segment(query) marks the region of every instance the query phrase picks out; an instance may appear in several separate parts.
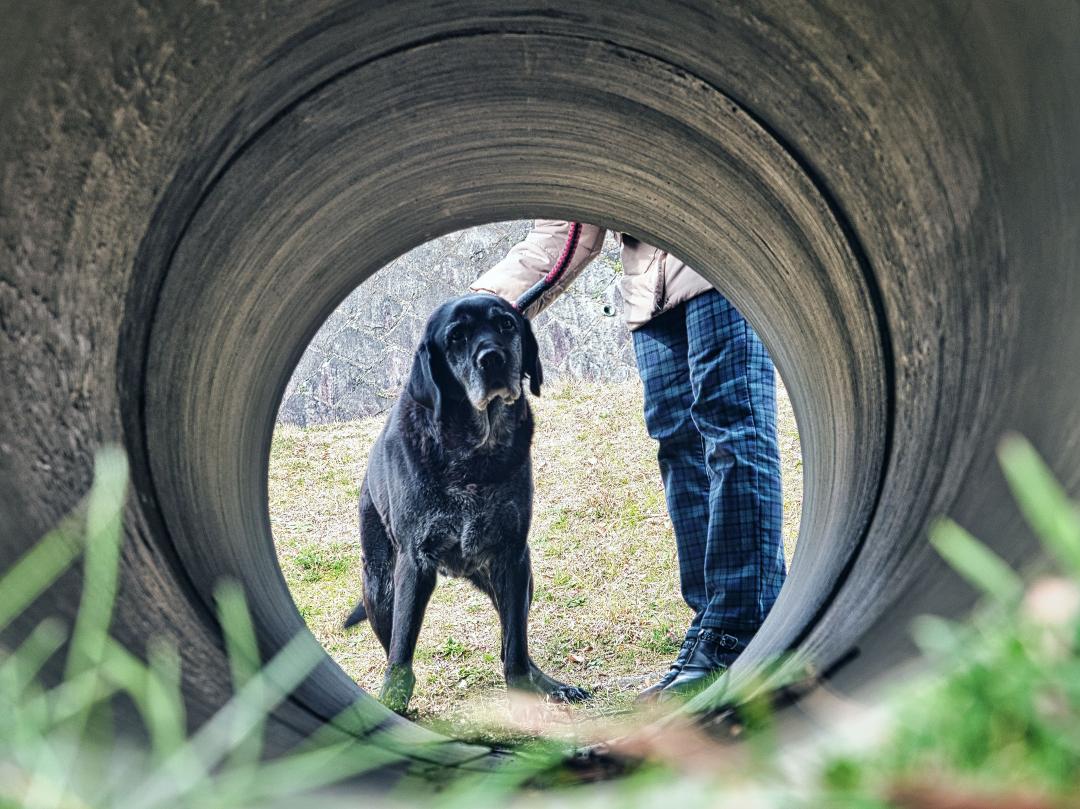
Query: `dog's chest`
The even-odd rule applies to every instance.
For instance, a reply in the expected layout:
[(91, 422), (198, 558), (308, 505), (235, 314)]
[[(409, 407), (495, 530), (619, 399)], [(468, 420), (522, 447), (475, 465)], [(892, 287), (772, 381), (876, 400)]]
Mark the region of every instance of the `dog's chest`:
[(421, 553), (437, 566), (444, 575), (467, 576), (483, 565), (497, 552), (506, 548), (521, 531), (522, 515), (516, 499), (506, 484), (494, 485), (463, 484), (447, 487), (444, 495), (442, 513), (435, 516), (420, 544)]

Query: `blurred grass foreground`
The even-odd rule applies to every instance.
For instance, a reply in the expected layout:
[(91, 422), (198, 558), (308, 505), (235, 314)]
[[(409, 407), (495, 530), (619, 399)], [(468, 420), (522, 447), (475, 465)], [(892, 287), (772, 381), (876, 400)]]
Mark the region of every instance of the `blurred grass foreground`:
[[(923, 618), (913, 630), (927, 657), (926, 673), (889, 699), (881, 740), (872, 745), (823, 740), (816, 758), (791, 772), (758, 702), (747, 734), (759, 743), (735, 745), (710, 739), (691, 724), (626, 728), (606, 749), (641, 762), (616, 783), (554, 792), (538, 790), (541, 776), (574, 752), (565, 742), (537, 740), (490, 775), (459, 779), (425, 802), (475, 807), (495, 804), (613, 806), (792, 806), (1062, 809), (1080, 804), (1080, 514), (1029, 444), (1013, 436), (1001, 445), (1000, 459), (1017, 502), (1044, 544), (1051, 564), (1027, 581), (952, 521), (941, 521), (930, 539), (945, 559), (984, 596), (985, 604), (968, 623)], [(252, 624), (239, 588), (223, 582), (217, 590), (218, 614), (231, 663), (235, 695), (215, 716), (190, 733), (182, 701), (179, 656), (168, 638), (152, 639), (145, 661), (113, 641), (108, 632), (117, 584), (128, 464), (120, 450), (104, 448), (97, 457), (95, 481), (83, 505), (0, 577), (0, 629), (5, 629), (81, 557), (84, 587), (74, 626), (47, 617), (14, 646), (0, 648), (0, 807), (223, 807), (294, 805), (298, 794), (322, 789), (310, 805), (337, 805), (342, 797), (324, 788), (397, 760), (395, 738), (374, 734), (364, 744), (339, 731), (321, 731), (287, 756), (265, 760), (261, 742), (265, 718), (316, 664), (322, 652), (306, 632), (260, 667)], [(114, 732), (120, 695), (132, 704), (143, 727), (138, 741)], [(354, 728), (375, 723), (358, 705), (350, 719)], [(57, 658), (64, 662), (58, 682), (41, 674)], [(417, 795), (397, 793), (383, 800), (415, 805)], [(356, 805), (355, 794), (340, 805)]]

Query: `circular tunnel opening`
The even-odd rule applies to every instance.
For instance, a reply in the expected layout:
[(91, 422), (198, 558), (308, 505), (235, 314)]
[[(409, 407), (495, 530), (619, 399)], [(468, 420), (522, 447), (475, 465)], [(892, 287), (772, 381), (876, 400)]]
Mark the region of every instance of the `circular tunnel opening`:
[[(674, 658), (694, 614), (680, 593), (679, 559), (655, 443), (645, 426), (643, 390), (632, 335), (626, 324), (621, 243), (609, 232), (598, 255), (557, 300), (532, 320), (545, 375), (542, 396), (529, 398), (536, 422), (532, 453), (535, 493), (530, 540), (535, 591), (529, 622), (529, 649), (542, 671), (587, 689), (593, 698), (573, 710), (550, 710), (551, 721), (580, 723), (633, 711), (635, 694), (659, 679)], [(407, 379), (429, 315), (442, 302), (460, 295), (530, 232), (532, 221), (489, 223), (432, 240), (397, 258), (348, 295), (321, 326), (290, 376), (278, 412), (269, 465), (269, 510), (278, 560), (296, 606), (313, 634), (343, 670), (365, 689), (378, 694), (386, 664), (385, 652), (366, 622), (350, 630), (341, 626), (361, 595), (362, 577), (357, 505), (371, 449)], [(417, 684), (408, 715), (461, 738), (514, 739), (514, 729), (507, 725), (497, 615), (488, 599), (464, 578), (441, 577), (424, 618), (415, 664)], [(802, 499), (802, 464), (797, 427), (786, 390), (776, 373), (777, 433), (783, 490), (780, 532), (788, 566), (795, 549)]]
[[(341, 73), (291, 104), (238, 149), (203, 193), (171, 252), (152, 316), (137, 423), (145, 444), (149, 488), (189, 582), (206, 604), (213, 581), (228, 575), (245, 584), (262, 642), (269, 653), (304, 628), (274, 557), (267, 505), (266, 473), (276, 410), (292, 369), (320, 324), (349, 291), (395, 257), (429, 238), (470, 225), (531, 214), (568, 216), (632, 234), (684, 258), (728, 297), (760, 335), (785, 379), (805, 438), (806, 480), (800, 552), (774, 611), (742, 659), (747, 666), (797, 646), (813, 628), (861, 543), (876, 503), (888, 450), (887, 350), (874, 292), (841, 213), (816, 181), (750, 111), (710, 84), (657, 58), (602, 42), (554, 36), (495, 37), (472, 35), (408, 48)], [(330, 719), (358, 696), (356, 685), (328, 660), (292, 697), (298, 710), (321, 721)], [(547, 66), (542, 77), (528, 69), (537, 61)]]

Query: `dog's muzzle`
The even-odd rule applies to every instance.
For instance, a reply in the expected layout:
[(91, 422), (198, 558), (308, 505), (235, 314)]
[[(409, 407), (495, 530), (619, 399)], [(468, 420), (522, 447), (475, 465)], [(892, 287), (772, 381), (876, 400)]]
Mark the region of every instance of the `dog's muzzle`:
[(473, 384), (468, 386), (468, 393), (470, 401), (477, 410), (484, 410), (497, 397), (507, 404), (511, 404), (521, 396), (521, 386), (520, 379), (516, 379), (512, 364), (504, 351), (495, 347), (484, 347), (477, 352), (474, 363), (475, 369)]
[(496, 348), (484, 348), (478, 352), (476, 359), (476, 363), (481, 372), (486, 376), (493, 375), (505, 372), (507, 364), (504, 352)]

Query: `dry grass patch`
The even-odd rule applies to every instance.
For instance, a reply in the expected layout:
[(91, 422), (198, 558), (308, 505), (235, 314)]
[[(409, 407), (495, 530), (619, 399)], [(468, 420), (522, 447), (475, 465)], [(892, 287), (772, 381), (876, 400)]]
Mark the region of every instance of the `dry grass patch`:
[[(530, 621), (530, 649), (536, 662), (551, 675), (593, 691), (596, 699), (576, 711), (588, 715), (616, 713), (629, 708), (637, 691), (667, 668), (691, 616), (679, 594), (675, 546), (655, 457), (655, 446), (644, 428), (640, 384), (554, 383), (533, 403), (538, 421), (534, 450), (536, 497), (531, 542), (536, 586)], [(345, 633), (340, 625), (361, 594), (357, 500), (367, 455), (385, 417), (304, 429), (279, 426), (274, 435), (269, 480), (271, 518), (281, 566), (299, 610), (314, 633), (342, 668), (367, 690), (378, 690), (385, 661), (382, 649), (368, 627)], [(417, 718), (437, 723), (451, 722), (481, 733), (478, 716), (503, 698), (497, 619), (488, 600), (463, 580), (442, 579), (429, 606), (416, 652), (417, 688), (410, 708)], [(790, 559), (797, 533), (801, 499), (802, 470), (797, 432), (787, 396), (780, 388), (780, 439), (783, 462), (785, 505), (785, 545)]]

